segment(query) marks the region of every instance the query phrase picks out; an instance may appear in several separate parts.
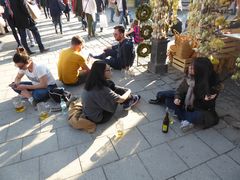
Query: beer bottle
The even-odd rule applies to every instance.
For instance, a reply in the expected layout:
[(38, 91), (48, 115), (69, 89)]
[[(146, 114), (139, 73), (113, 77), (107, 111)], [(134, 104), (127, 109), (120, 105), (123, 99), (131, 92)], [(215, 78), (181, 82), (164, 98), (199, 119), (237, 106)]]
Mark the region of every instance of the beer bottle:
[(162, 127), (162, 131), (163, 133), (167, 133), (169, 128), (169, 124), (170, 120), (169, 119), (169, 115), (168, 108), (166, 108), (166, 112), (165, 116), (163, 120)]

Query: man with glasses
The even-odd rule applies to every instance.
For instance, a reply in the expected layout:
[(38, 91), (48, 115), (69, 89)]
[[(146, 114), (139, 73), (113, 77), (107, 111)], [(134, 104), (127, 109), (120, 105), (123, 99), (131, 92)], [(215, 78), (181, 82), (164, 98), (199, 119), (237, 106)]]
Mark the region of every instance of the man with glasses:
[(122, 69), (126, 69), (132, 66), (134, 61), (135, 55), (135, 48), (134, 50), (133, 42), (125, 37), (125, 31), (124, 27), (119, 25), (114, 27), (114, 33), (113, 33), (115, 40), (119, 42), (118, 44), (108, 48), (103, 51), (105, 52), (97, 56), (93, 56), (92, 54), (88, 54), (91, 56), (96, 59), (104, 60), (107, 64), (111, 66), (112, 68), (120, 70)]

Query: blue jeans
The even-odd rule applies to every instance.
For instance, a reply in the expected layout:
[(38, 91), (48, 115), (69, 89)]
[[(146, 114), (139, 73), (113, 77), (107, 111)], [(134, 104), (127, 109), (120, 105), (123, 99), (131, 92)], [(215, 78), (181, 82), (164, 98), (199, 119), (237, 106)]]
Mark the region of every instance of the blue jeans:
[[(43, 101), (49, 98), (49, 90), (53, 89), (54, 88), (58, 86), (55, 84), (53, 85), (47, 85), (49, 86), (45, 89), (40, 89), (28, 90), (32, 92), (32, 96), (34, 99), (35, 100), (38, 102)], [(28, 85), (32, 85), (32, 82), (28, 82), (22, 81), (24, 82), (20, 82), (20, 84)], [(19, 94), (21, 94), (21, 90), (17, 90), (13, 88), (12, 89)]]
[[(104, 61), (110, 66), (115, 69), (122, 69), (122, 67), (120, 63), (117, 59), (117, 51), (113, 49), (108, 49), (104, 51), (105, 52), (97, 56), (94, 56), (94, 58), (99, 59)], [(106, 57), (110, 57), (109, 59)]]
[(110, 7), (109, 6), (110, 12), (110, 21), (113, 22), (114, 22), (114, 16), (115, 12), (114, 8)]
[(176, 105), (175, 106), (174, 101), (175, 91), (169, 90), (167, 91), (161, 91), (157, 93), (157, 98), (164, 103), (170, 109), (174, 110), (175, 114), (178, 116), (179, 120), (186, 120), (194, 124), (199, 124), (203, 123), (203, 116), (202, 112), (197, 110), (191, 111), (186, 110), (184, 106), (184, 104)]
[(126, 24), (126, 19), (123, 11), (118, 12), (120, 13), (119, 22), (119, 24), (123, 24), (123, 25), (126, 30), (127, 22)]

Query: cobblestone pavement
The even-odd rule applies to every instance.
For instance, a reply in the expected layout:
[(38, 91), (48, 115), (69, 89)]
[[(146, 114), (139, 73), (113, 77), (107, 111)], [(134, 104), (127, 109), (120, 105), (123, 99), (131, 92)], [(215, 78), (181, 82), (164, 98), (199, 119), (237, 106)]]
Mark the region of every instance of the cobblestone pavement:
[[(240, 102), (239, 95), (239, 88), (230, 81), (226, 81), (226, 88), (220, 95), (217, 109), (221, 117), (220, 123), (214, 127), (206, 130), (196, 128), (186, 133), (181, 132), (178, 121), (174, 122), (167, 134), (161, 133), (161, 125), (165, 110), (162, 106), (151, 105), (147, 103), (148, 99), (153, 98), (158, 91), (176, 87), (183, 75), (182, 73), (172, 68), (169, 69), (169, 73), (163, 76), (148, 73), (145, 66), (134, 65), (133, 70), (135, 76), (125, 79), (119, 71), (113, 70), (113, 79), (117, 84), (131, 88), (133, 92), (138, 93), (142, 96), (141, 102), (131, 110), (125, 113), (120, 106), (111, 122), (98, 126), (96, 133), (90, 134), (73, 129), (67, 124), (66, 116), (59, 113), (54, 113), (45, 121), (39, 122), (37, 113), (31, 106), (26, 103), (26, 111), (22, 113), (16, 113), (13, 107), (11, 99), (16, 95), (8, 86), (18, 72), (11, 59), (16, 47), (12, 36), (8, 34), (0, 39), (5, 43), (0, 54), (0, 160), (0, 180), (66, 179), (95, 180), (186, 180), (198, 179), (207, 180), (240, 180), (240, 151), (239, 147), (240, 137), (240, 130), (231, 126), (239, 121), (239, 106)], [(86, 33), (81, 30), (79, 23), (75, 17), (68, 23), (64, 17), (63, 24), (64, 35), (55, 35), (51, 20), (42, 19), (37, 23), (45, 46), (51, 48), (50, 52), (43, 54), (38, 53), (33, 57), (38, 62), (46, 64), (51, 70), (57, 80), (57, 71), (56, 66), (59, 50), (69, 46), (71, 37), (76, 34), (81, 34), (86, 40)], [(111, 26), (93, 39), (86, 41), (86, 50), (94, 54), (100, 53), (103, 48), (113, 42)], [(115, 125), (118, 118), (124, 122), (124, 137), (120, 139), (115, 138)], [(76, 96), (80, 96), (83, 86), (66, 88)], [(39, 51), (36, 46), (32, 50)], [(146, 60), (141, 60), (142, 64)]]

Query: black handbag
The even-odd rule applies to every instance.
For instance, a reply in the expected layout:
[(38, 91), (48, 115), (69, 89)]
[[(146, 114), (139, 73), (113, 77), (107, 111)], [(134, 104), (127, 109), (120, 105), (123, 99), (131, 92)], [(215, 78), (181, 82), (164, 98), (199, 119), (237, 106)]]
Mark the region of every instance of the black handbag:
[(54, 88), (50, 90), (49, 89), (49, 94), (50, 98), (54, 100), (56, 103), (60, 103), (62, 98), (65, 102), (68, 102), (72, 95), (70, 92), (66, 91), (65, 91), (63, 87), (57, 87), (55, 88)]

